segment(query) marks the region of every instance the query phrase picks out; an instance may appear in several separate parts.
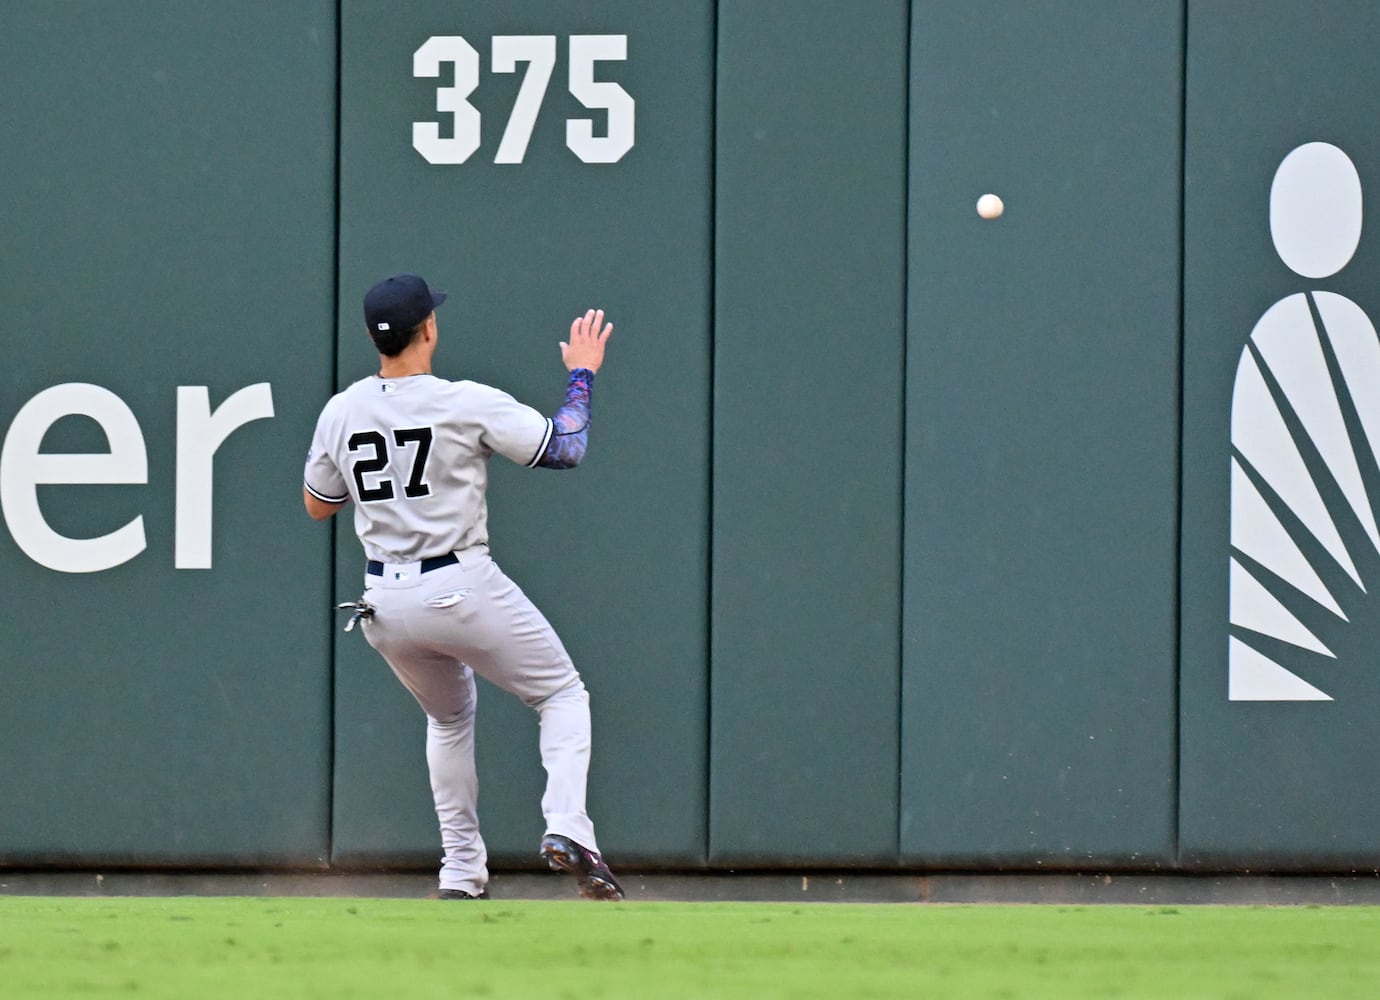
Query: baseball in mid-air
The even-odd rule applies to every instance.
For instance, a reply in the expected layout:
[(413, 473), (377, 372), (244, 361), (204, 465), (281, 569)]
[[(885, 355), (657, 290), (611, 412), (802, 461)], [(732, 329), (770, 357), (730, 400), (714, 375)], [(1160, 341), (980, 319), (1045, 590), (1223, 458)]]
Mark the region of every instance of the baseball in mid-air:
[(983, 195), (977, 200), (976, 209), (980, 217), (986, 220), (992, 220), (1001, 216), (1004, 211), (1004, 203), (1000, 197), (992, 193), (988, 193)]

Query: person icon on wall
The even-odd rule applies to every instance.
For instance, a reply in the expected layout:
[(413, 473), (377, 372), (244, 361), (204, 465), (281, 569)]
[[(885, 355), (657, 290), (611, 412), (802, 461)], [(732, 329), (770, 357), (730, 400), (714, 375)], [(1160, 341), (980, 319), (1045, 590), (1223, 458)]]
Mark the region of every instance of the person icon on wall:
[[(1231, 415), (1228, 699), (1235, 701), (1328, 701), (1325, 664), (1337, 657), (1319, 634), (1318, 622), (1349, 622), (1336, 593), (1341, 572), (1363, 593), (1367, 588), (1337, 524), (1343, 503), (1378, 552), (1380, 535), (1329, 362), (1328, 350), (1345, 386), (1347, 399), (1373, 453), (1380, 440), (1380, 343), (1368, 315), (1352, 300), (1325, 290), (1291, 293), (1262, 314), (1241, 352), (1233, 388)], [(1362, 189), (1357, 169), (1344, 151), (1329, 143), (1311, 142), (1294, 148), (1277, 168), (1270, 195), (1270, 234), (1281, 260), (1299, 276), (1315, 280), (1333, 277), (1351, 261), (1359, 244), (1362, 224)], [(1316, 662), (1325, 669), (1307, 671), (1316, 684), (1281, 664), (1278, 649), (1306, 650), (1300, 662)], [(1304, 615), (1314, 626), (1299, 619), (1300, 596), (1328, 613)], [(1315, 477), (1324, 467), (1331, 481), (1321, 488)]]

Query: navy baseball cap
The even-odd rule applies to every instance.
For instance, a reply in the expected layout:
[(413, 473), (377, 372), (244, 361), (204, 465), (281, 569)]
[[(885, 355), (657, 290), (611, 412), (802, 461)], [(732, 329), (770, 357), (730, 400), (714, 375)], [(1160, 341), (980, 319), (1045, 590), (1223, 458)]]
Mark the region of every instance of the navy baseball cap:
[(366, 294), (364, 300), (364, 314), (371, 337), (392, 331), (410, 331), (446, 300), (447, 293), (431, 290), (421, 277), (409, 274), (399, 274), (387, 278), (374, 285)]

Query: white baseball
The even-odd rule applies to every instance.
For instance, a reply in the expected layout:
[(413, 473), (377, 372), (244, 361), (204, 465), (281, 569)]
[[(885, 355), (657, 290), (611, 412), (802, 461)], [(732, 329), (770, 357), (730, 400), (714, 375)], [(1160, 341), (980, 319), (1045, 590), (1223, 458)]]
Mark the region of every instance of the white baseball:
[(986, 220), (991, 220), (1000, 217), (1004, 211), (1004, 204), (1001, 198), (995, 194), (987, 193), (978, 198), (976, 209), (980, 217)]

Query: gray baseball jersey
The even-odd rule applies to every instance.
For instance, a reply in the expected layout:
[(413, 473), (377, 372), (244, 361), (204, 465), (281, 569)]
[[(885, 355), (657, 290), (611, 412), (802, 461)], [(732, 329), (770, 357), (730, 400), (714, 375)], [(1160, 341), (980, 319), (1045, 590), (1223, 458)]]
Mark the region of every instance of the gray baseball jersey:
[(553, 434), (552, 420), (500, 390), (470, 381), (453, 382), (426, 373), (398, 378), (367, 377), (346, 388), (327, 403), (319, 417), (305, 469), (304, 483), (310, 494), (327, 503), (355, 501), (355, 527), (368, 559), (389, 563), (407, 563), (487, 543), (487, 461), (495, 452), (528, 467), (537, 464)]

